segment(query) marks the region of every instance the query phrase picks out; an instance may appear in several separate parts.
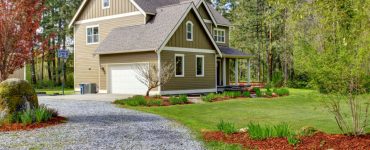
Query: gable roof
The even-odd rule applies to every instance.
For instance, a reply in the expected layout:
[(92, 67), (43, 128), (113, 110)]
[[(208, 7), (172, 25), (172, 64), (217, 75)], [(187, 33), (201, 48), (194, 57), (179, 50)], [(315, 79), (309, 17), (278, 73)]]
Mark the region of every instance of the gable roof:
[(205, 4), (208, 6), (208, 7), (212, 16), (214, 17), (217, 25), (231, 26), (232, 25), (228, 19), (227, 19), (223, 16), (215, 9), (213, 8), (212, 4), (208, 3)]
[[(184, 20), (187, 14), (193, 9), (196, 14), (197, 18), (201, 20), (200, 16), (192, 2), (188, 2), (186, 3), (182, 3), (169, 6), (161, 7), (156, 9), (156, 16), (152, 19), (146, 24), (128, 27), (122, 27), (114, 29), (110, 32), (106, 38), (99, 46), (96, 51), (97, 54), (103, 54), (122, 53), (129, 52), (152, 51), (160, 51), (167, 43), (177, 29)], [(203, 21), (200, 21), (203, 27), (213, 44), (219, 55), (223, 55), (222, 54), (205, 25)]]

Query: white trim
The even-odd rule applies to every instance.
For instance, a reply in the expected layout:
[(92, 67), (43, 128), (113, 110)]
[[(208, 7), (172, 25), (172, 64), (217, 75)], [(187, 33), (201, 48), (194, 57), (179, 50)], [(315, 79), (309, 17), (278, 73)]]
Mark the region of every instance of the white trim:
[(249, 57), (248, 62), (248, 84), (251, 84), (251, 61)]
[[(183, 54), (175, 54), (174, 61), (175, 65), (174, 63), (175, 67), (175, 77), (184, 77), (185, 75), (185, 55)], [(182, 74), (181, 75), (177, 75), (177, 71), (176, 73), (177, 68), (176, 61), (176, 57), (182, 57)]]
[(223, 66), (222, 64), (223, 74), (223, 80), (222, 83), (223, 81), (223, 86), (226, 86), (226, 58), (223, 58), (223, 63), (222, 61)]
[[(186, 24), (186, 40), (189, 41), (193, 41), (194, 37), (194, 25), (191, 21), (187, 21)], [(192, 31), (188, 31), (189, 28), (188, 27), (189, 23), (191, 26), (191, 30)], [(189, 32), (191, 33), (191, 37), (189, 40), (188, 36)]]
[(74, 84), (75, 87), (76, 83), (76, 28), (73, 28), (73, 39), (74, 43), (73, 48), (74, 46), (73, 51), (74, 62), (73, 65), (74, 65), (73, 70), (74, 70), (73, 72)]
[(239, 85), (239, 60), (238, 59), (234, 59), (235, 63), (235, 85)]
[(200, 4), (204, 4), (205, 7), (208, 13), (211, 18), (212, 21), (217, 28), (218, 25), (214, 17), (209, 9), (210, 9), (204, 0), (200, 0), (202, 1), (198, 4), (197, 8), (198, 8), (202, 5)]
[(202, 49), (190, 48), (174, 47), (165, 47), (162, 49), (168, 51), (172, 51), (187, 52), (202, 53), (212, 53), (212, 54), (216, 53), (215, 50), (207, 49)]
[(141, 12), (137, 11), (133, 12), (125, 13), (121, 14), (108, 16), (95, 18), (91, 19), (81, 20), (76, 22), (75, 24), (84, 24), (94, 22), (102, 21), (107, 20), (120, 18), (132, 16), (139, 15), (141, 15)]
[[(95, 45), (100, 43), (100, 29), (99, 24), (96, 25), (86, 26), (86, 35), (85, 33), (86, 39), (86, 45)], [(97, 33), (98, 37), (98, 42), (94, 42), (94, 33), (93, 35), (94, 31), (95, 30), (92, 30), (92, 43), (88, 43), (88, 29), (90, 28), (94, 29), (95, 28), (97, 27), (98, 29), (98, 35)]]
[(106, 0), (102, 0), (102, 9), (106, 9), (110, 8), (111, 2), (111, 0), (108, 0), (108, 6), (104, 6), (104, 1)]
[(218, 72), (217, 70), (218, 68), (217, 69), (218, 63), (217, 57), (215, 54), (215, 87), (219, 86), (218, 85), (218, 81), (217, 83), (219, 76), (217, 76)]
[(202, 93), (213, 93), (217, 92), (217, 88), (213, 88), (211, 89), (201, 89), (185, 90), (181, 90), (165, 91), (161, 91), (160, 94), (163, 95), (170, 95), (183, 94), (187, 94)]
[(134, 0), (130, 0), (130, 2), (143, 14), (146, 18), (147, 14)]
[[(196, 77), (204, 77), (205, 75), (205, 71), (204, 73), (205, 68), (205, 64), (203, 63), (205, 63), (205, 59), (204, 55), (196, 55), (195, 64), (195, 71)], [(200, 75), (196, 74), (198, 73), (197, 67), (198, 63), (197, 65), (198, 61), (197, 60), (198, 58), (202, 58), (202, 74)]]
[(71, 28), (75, 22), (77, 18), (81, 12), (83, 8), (86, 4), (88, 0), (84, 0), (78, 9), (76, 13), (68, 26), (68, 28)]
[(24, 67), (23, 72), (24, 75), (23, 80), (27, 80), (27, 76), (26, 78), (27, 74), (27, 68), (26, 63), (24, 63)]
[(108, 90), (99, 90), (99, 93), (104, 94), (108, 94)]
[[(218, 38), (214, 39), (217, 43), (224, 43), (222, 44), (226, 43), (226, 30), (224, 29), (218, 28), (214, 28), (213, 30), (214, 34), (212, 35), (214, 35), (213, 39), (215, 36)], [(220, 31), (224, 33), (224, 38), (223, 36), (224, 41), (220, 41), (218, 40), (219, 34), (218, 36), (218, 31)]]
[[(174, 34), (179, 27), (184, 21), (184, 18), (185, 20), (187, 14), (189, 14), (190, 10), (193, 9), (197, 16), (199, 20), (203, 20), (200, 15), (195, 6), (193, 2), (192, 3), (182, 17), (175, 27), (168, 36), (167, 36), (165, 40), (161, 45), (156, 51), (158, 51), (160, 52), (165, 46)], [(203, 28), (206, 32), (212, 43), (220, 56), (221, 57), (223, 56), (219, 48), (213, 38), (213, 36), (209, 31), (207, 27), (203, 21), (200, 21), (203, 27)]]
[[(161, 56), (160, 52), (158, 53), (157, 54), (158, 60), (157, 64), (158, 62), (158, 76), (160, 80), (161, 70)], [(159, 94), (160, 92), (162, 87), (161, 86), (160, 84), (158, 87)], [(161, 84), (161, 81), (158, 82)]]
[(213, 23), (212, 20), (204, 19), (202, 20), (206, 23)]

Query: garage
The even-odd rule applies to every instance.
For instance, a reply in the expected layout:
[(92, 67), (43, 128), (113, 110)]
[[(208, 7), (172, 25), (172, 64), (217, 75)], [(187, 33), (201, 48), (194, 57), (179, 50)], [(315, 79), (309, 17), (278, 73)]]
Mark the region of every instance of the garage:
[[(124, 64), (120, 65), (111, 65), (109, 68), (109, 85), (110, 93), (115, 94), (138, 94), (142, 95), (146, 93), (146, 91), (147, 87), (137, 79), (137, 74), (136, 69), (135, 69), (138, 64)], [(139, 64), (141, 65), (146, 65), (148, 64)]]

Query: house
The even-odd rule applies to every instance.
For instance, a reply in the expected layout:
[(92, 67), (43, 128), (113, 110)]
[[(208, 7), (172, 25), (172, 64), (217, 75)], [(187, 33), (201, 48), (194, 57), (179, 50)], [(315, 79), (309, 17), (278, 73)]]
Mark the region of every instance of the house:
[[(146, 90), (145, 86), (137, 80), (135, 65), (141, 65), (156, 64), (160, 67), (167, 62), (174, 63), (175, 72), (172, 79), (165, 85), (153, 90), (151, 94), (160, 94), (164, 95), (173, 94), (216, 92), (218, 87), (229, 85), (231, 81), (230, 73), (232, 69), (238, 72), (238, 59), (248, 59), (253, 57), (238, 50), (229, 47), (229, 34), (231, 23), (215, 10), (211, 5), (202, 0), (84, 0), (74, 17), (69, 26), (74, 28), (75, 46), (74, 64), (75, 90), (79, 91), (79, 83), (96, 83), (100, 93), (129, 94), (144, 94)], [(238, 74), (233, 78), (234, 83), (238, 84)], [(236, 64), (234, 68), (229, 67), (232, 62)]]

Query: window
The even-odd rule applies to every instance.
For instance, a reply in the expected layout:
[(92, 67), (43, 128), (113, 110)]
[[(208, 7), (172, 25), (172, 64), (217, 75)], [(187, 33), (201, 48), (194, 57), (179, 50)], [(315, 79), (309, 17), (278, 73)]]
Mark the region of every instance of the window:
[(184, 55), (182, 54), (176, 54), (175, 57), (175, 77), (184, 77)]
[(199, 77), (204, 77), (204, 56), (202, 55), (197, 55), (196, 58), (196, 76)]
[(219, 43), (225, 43), (225, 30), (223, 29), (214, 29), (214, 40)]
[(193, 23), (190, 21), (189, 20), (186, 24), (186, 37), (187, 41), (193, 41)]
[(109, 8), (110, 6), (110, 0), (102, 0), (102, 3), (103, 9)]
[(89, 26), (91, 27), (87, 27), (87, 44), (95, 44), (99, 43), (99, 26)]

